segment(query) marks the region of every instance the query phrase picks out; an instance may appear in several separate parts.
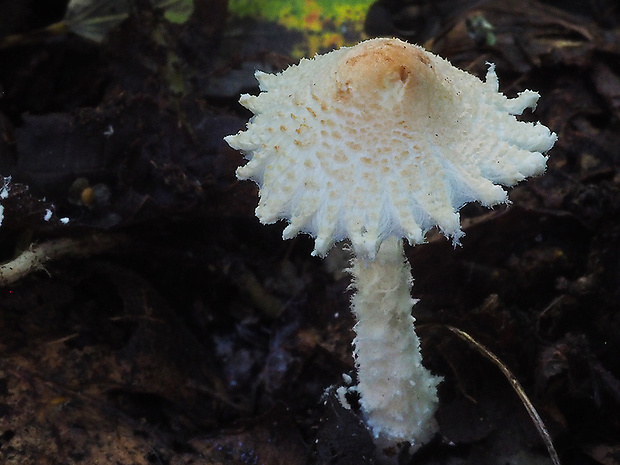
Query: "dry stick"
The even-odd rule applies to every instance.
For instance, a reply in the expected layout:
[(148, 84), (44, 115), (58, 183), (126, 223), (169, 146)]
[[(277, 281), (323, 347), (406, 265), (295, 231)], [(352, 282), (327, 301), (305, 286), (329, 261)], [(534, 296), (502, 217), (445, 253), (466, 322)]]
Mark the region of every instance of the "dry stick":
[(462, 339), (470, 343), (484, 356), (495, 364), (509, 381), (525, 407), (529, 414), (545, 444), (552, 461), (554, 465), (562, 465), (552, 442), (551, 436), (546, 428), (542, 419), (517, 379), (512, 373), (507, 366), (504, 365), (499, 358), (467, 333), (457, 328), (450, 326), (446, 326), (450, 331), (454, 333)]
[(84, 238), (79, 239), (69, 238), (64, 238), (56, 239), (35, 245), (31, 245), (29, 249), (25, 250), (16, 258), (6, 263), (0, 265), (0, 287), (6, 286), (14, 283), (34, 271), (44, 269), (44, 264), (49, 261), (64, 257), (82, 257), (97, 254), (106, 251), (122, 242), (118, 236), (114, 236), (99, 234), (94, 234)]

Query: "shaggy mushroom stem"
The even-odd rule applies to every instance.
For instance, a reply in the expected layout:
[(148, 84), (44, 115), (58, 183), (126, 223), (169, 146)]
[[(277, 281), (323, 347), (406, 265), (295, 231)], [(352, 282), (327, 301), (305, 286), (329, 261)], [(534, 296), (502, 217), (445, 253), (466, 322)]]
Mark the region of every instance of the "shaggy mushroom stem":
[(384, 439), (389, 443), (409, 441), (414, 449), (427, 442), (437, 429), (434, 417), (438, 401), (436, 387), (442, 378), (433, 375), (423, 366), (419, 340), (414, 329), (414, 319), (410, 312), (415, 301), (410, 294), (412, 286), (411, 268), (404, 254), (402, 241), (391, 238), (383, 242), (374, 261), (357, 258), (353, 259), (350, 271), (353, 277), (353, 285), (357, 291), (352, 300), (352, 308), (357, 320), (355, 327), (354, 351), (359, 383), (356, 389), (361, 397), (360, 401), (368, 423), (375, 437)]

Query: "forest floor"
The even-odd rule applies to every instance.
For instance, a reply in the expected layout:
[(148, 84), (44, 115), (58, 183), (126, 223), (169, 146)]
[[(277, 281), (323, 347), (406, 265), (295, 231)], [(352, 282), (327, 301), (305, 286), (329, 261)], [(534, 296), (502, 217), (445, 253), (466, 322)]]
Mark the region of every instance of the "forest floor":
[[(0, 274), (0, 462), (12, 465), (47, 464), (287, 464), (361, 465), (375, 462), (372, 441), (357, 412), (343, 409), (328, 387), (343, 385), (342, 373), (354, 376), (349, 281), (346, 253), (336, 247), (325, 260), (310, 256), (313, 240), (305, 235), (282, 242), (283, 223), (263, 227), (255, 217), (256, 185), (235, 180), (235, 170), (244, 160), (221, 139), (243, 128), (250, 114), (237, 104), (239, 92), (258, 92), (252, 70), (279, 71), (295, 61), (282, 38), (270, 41), (251, 32), (269, 30), (270, 24), (245, 24), (244, 33), (230, 25), (225, 0), (195, 0), (193, 16), (184, 24), (172, 24), (150, 8), (139, 9), (97, 44), (72, 34), (44, 35), (31, 32), (62, 18), (64, 2), (0, 2), (0, 35), (22, 34), (21, 41), (0, 41), (0, 175), (1, 192), (0, 263), (48, 244), (66, 247), (52, 260), (12, 283)], [(543, 419), (563, 465), (620, 465), (620, 10), (615, 1), (430, 1), (377, 3), (365, 21), (368, 36), (396, 36), (423, 46), (483, 79), (488, 62), (496, 63), (501, 91), (510, 97), (527, 88), (541, 93), (537, 110), (524, 118), (540, 121), (559, 135), (545, 174), (510, 190), (511, 204), (489, 210), (470, 204), (461, 211), (465, 236), (457, 249), (439, 234), (430, 234), (427, 243), (407, 250), (414, 276), (415, 315), (427, 368), (444, 378), (439, 390), (439, 435), (412, 458), (401, 456), (400, 464), (550, 464), (549, 454), (522, 401), (498, 366), (448, 328), (458, 328), (494, 354), (517, 379)]]

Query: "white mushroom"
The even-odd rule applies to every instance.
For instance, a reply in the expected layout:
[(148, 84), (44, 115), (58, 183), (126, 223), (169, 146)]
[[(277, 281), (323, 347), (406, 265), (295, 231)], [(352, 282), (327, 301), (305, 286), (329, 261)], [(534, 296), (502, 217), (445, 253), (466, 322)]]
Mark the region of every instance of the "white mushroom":
[(500, 185), (508, 186), (545, 171), (546, 154), (557, 138), (543, 125), (518, 121), (515, 116), (535, 106), (540, 94), (527, 90), (510, 100), (498, 91), (498, 82), (493, 65), (489, 66), (485, 82), (452, 66), (449, 62), (418, 47), (396, 39), (375, 39), (302, 61), (278, 74), (255, 73), (262, 92), (257, 96), (241, 95), (240, 103), (255, 114), (246, 130), (225, 139), (231, 147), (241, 150), (250, 161), (236, 170), (239, 179), (251, 179), (260, 186), (260, 201), (255, 213), (262, 223), (288, 220), (283, 236), (288, 239), (302, 232), (315, 236), (315, 255), (324, 256), (335, 242), (349, 238), (356, 256), (351, 269), (357, 293), (352, 300), (352, 308), (358, 320), (354, 345), (362, 408), (373, 434), (389, 442), (409, 441), (415, 448), (429, 439), (435, 431), (433, 417), (437, 402), (436, 386), (440, 380), (422, 366), (418, 340), (413, 328), (410, 267), (403, 253), (402, 238), (414, 245), (424, 242), (427, 231), (436, 226), (456, 244), (462, 235), (458, 210), (467, 202), (476, 201), (487, 207), (507, 201), (507, 193)]

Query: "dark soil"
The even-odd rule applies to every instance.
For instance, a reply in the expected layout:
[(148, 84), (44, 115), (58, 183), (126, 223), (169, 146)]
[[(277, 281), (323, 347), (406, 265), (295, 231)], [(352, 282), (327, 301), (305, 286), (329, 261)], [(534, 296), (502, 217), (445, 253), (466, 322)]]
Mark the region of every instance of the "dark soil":
[[(226, 0), (195, 0), (195, 12), (186, 24), (171, 24), (144, 2), (99, 45), (72, 34), (50, 35), (35, 31), (62, 18), (66, 1), (0, 1), (0, 35), (22, 38), (0, 41), (0, 174), (11, 177), (0, 234), (0, 263), (52, 239), (106, 237), (110, 244), (89, 256), (61, 258), (0, 289), (0, 462), (13, 465), (44, 464), (374, 464), (372, 439), (356, 414), (341, 407), (328, 387), (342, 384), (342, 373), (354, 374), (351, 347), (352, 333), (345, 254), (335, 248), (326, 260), (311, 257), (312, 240), (305, 236), (282, 242), (283, 224), (261, 226), (254, 216), (257, 186), (236, 180), (234, 171), (244, 160), (221, 140), (242, 128), (250, 115), (237, 104), (239, 92), (256, 92), (252, 69), (278, 70), (295, 61), (278, 47), (255, 49), (250, 27), (243, 35), (227, 23)], [(373, 5), (365, 24), (369, 35), (397, 36), (425, 47), (483, 78), (487, 62), (496, 63), (502, 91), (510, 97), (529, 87), (542, 95), (534, 117), (558, 134), (545, 175), (512, 188), (510, 205), (489, 211), (472, 204), (461, 210), (465, 236), (457, 250), (439, 234), (430, 234), (428, 244), (406, 249), (415, 275), (416, 314), (427, 367), (445, 378), (440, 387), (439, 435), (413, 458), (401, 457), (402, 464), (546, 464), (551, 462), (536, 427), (510, 382), (480, 351), (447, 328), (458, 327), (497, 356), (514, 375), (542, 417), (564, 465), (620, 465), (620, 8), (615, 1), (385, 1)], [(230, 36), (249, 44), (244, 51), (230, 51)]]

